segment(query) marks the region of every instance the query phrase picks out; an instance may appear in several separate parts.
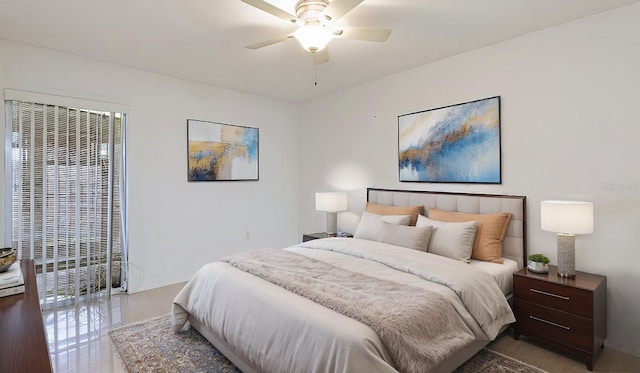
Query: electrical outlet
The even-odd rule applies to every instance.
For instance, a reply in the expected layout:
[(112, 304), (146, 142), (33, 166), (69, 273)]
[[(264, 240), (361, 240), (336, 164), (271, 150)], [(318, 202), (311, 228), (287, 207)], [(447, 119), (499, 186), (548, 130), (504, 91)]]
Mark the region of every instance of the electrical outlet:
[(246, 240), (250, 239), (250, 233), (249, 229), (244, 229), (243, 234), (244, 239)]

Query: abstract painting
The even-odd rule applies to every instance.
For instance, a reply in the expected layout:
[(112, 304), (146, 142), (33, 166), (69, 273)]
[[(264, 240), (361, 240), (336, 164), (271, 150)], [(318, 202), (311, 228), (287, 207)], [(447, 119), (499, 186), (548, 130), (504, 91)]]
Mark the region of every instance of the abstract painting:
[(458, 183), (478, 183), (501, 184), (500, 96), (489, 98), (398, 116), (399, 180), (409, 182)]
[(188, 149), (188, 181), (221, 181), (244, 180), (258, 180), (259, 130), (255, 128), (212, 122), (193, 120), (189, 119), (187, 125)]

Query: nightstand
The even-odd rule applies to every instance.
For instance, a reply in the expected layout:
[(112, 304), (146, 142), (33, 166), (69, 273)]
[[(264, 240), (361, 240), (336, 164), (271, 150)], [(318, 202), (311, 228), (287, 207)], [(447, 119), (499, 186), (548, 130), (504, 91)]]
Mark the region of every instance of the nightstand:
[(318, 239), (332, 237), (353, 237), (353, 235), (348, 233), (342, 233), (342, 235), (334, 236), (330, 236), (325, 232), (321, 232), (317, 233), (307, 233), (303, 234), (303, 242)]
[(515, 340), (522, 334), (584, 359), (588, 369), (592, 370), (595, 355), (604, 344), (607, 332), (606, 299), (606, 277), (599, 275), (576, 271), (576, 278), (562, 278), (557, 275), (557, 267), (549, 265), (549, 274), (539, 274), (523, 269), (513, 274), (513, 295), (516, 320), (514, 334)]

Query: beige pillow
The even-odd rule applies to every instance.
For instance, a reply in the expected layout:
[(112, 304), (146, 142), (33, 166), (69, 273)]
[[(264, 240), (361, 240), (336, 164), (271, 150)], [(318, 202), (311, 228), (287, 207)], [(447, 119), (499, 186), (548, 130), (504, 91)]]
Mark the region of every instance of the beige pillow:
[(410, 226), (415, 226), (417, 221), (418, 215), (422, 214), (424, 210), (424, 206), (411, 206), (407, 207), (401, 206), (395, 206), (379, 205), (368, 201), (366, 206), (365, 211), (375, 214), (380, 215), (410, 215), (411, 217)]
[(379, 238), (379, 242), (427, 252), (433, 228), (430, 226), (416, 227), (397, 225), (386, 222), (382, 222)]
[(478, 224), (474, 221), (466, 222), (444, 222), (430, 219), (420, 215), (417, 222), (417, 227), (429, 226), (433, 227), (428, 252), (438, 255), (465, 262), (470, 262), (475, 237)]
[(354, 236), (354, 238), (378, 241), (381, 228), (383, 222), (400, 225), (408, 225), (411, 217), (408, 215), (380, 215), (369, 213), (365, 211), (362, 215)]
[(511, 216), (511, 213), (478, 214), (464, 213), (446, 211), (435, 209), (429, 209), (428, 217), (432, 219), (449, 222), (477, 221), (478, 225), (472, 253), (472, 258), (474, 259), (496, 263), (503, 263), (502, 254), (502, 242), (506, 233)]

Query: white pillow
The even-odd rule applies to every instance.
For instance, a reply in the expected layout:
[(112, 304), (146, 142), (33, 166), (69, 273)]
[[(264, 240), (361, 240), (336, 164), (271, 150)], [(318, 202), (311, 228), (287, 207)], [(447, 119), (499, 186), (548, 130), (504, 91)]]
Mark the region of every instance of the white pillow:
[(426, 252), (428, 249), (429, 243), (433, 228), (432, 226), (425, 226), (419, 227), (391, 224), (383, 221), (380, 233), (379, 241), (385, 243), (417, 250)]
[(416, 224), (417, 227), (424, 226), (432, 226), (433, 228), (429, 245), (428, 252), (466, 262), (470, 262), (473, 246), (478, 224), (476, 221), (462, 222), (444, 222), (431, 219), (420, 215)]
[(378, 241), (381, 228), (383, 221), (393, 224), (402, 225), (408, 225), (410, 221), (410, 215), (379, 215), (370, 213), (365, 211), (362, 215), (354, 236), (354, 238), (371, 240), (374, 241)]

